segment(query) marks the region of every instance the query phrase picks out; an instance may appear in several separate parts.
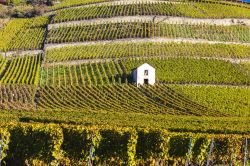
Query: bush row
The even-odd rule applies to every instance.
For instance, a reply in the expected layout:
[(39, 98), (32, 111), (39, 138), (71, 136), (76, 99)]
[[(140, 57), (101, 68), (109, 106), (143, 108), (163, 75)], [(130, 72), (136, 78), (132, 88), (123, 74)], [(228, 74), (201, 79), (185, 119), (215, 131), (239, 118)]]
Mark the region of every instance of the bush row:
[(118, 128), (107, 126), (76, 126), (47, 124), (1, 124), (0, 137), (3, 141), (2, 164), (7, 165), (85, 165), (89, 164), (100, 165), (153, 165), (157, 164), (162, 165), (185, 165), (185, 163), (204, 165), (208, 161), (212, 164), (231, 164), (238, 165), (242, 164), (244, 157), (244, 148), (246, 153), (244, 139), (249, 136), (237, 135), (223, 135), (203, 134), (181, 133), (173, 133), (163, 130), (159, 130), (127, 128)]

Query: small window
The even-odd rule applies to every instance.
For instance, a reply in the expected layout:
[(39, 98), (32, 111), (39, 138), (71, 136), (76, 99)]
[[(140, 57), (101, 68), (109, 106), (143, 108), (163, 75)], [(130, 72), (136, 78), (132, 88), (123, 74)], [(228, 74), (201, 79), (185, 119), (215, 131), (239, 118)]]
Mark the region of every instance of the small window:
[(148, 76), (148, 70), (145, 70), (144, 73), (145, 76)]

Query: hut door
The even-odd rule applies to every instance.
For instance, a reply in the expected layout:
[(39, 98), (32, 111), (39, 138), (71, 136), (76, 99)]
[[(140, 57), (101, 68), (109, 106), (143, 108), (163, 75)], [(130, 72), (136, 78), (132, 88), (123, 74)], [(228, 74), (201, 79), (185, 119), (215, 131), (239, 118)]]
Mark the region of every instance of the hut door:
[(149, 84), (149, 80), (148, 79), (144, 79), (144, 84)]

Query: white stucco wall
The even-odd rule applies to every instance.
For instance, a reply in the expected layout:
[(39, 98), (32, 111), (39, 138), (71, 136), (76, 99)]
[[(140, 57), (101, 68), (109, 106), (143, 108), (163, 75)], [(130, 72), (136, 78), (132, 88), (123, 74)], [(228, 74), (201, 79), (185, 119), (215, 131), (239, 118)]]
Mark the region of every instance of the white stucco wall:
[[(136, 81), (137, 86), (145, 84), (144, 83), (144, 79), (148, 79), (148, 83), (151, 85), (154, 85), (155, 83), (155, 69), (151, 66), (148, 64), (146, 63), (142, 65), (136, 69), (133, 73), (133, 79), (135, 83)], [(148, 75), (146, 76), (144, 75), (144, 71), (147, 70), (148, 70)]]

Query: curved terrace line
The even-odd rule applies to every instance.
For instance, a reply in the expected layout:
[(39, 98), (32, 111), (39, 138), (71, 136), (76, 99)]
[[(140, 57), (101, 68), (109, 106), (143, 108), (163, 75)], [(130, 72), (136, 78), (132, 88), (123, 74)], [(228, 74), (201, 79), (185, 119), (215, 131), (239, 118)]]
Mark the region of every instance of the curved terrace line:
[(219, 19), (210, 19), (192, 18), (184, 17), (164, 16), (155, 16), (151, 15), (153, 16), (118, 16), (110, 18), (99, 18), (87, 20), (75, 21), (70, 21), (59, 23), (52, 24), (48, 25), (48, 29), (57, 28), (63, 27), (80, 25), (95, 24), (113, 23), (122, 22), (129, 22), (142, 21), (158, 23), (182, 24), (200, 24), (219, 25), (226, 26), (239, 25), (243, 25), (250, 26), (250, 19), (237, 19), (233, 18)]
[[(185, 57), (183, 56), (138, 56), (134, 57), (129, 57), (111, 58), (102, 58), (88, 59), (76, 60), (66, 61), (56, 62), (46, 63), (46, 62), (42, 64), (42, 67), (46, 67), (64, 65), (76, 65), (92, 63), (102, 63), (114, 61), (123, 61), (127, 59), (142, 59), (159, 58), (163, 58), (167, 59), (170, 58), (174, 58)], [(188, 58), (193, 59), (204, 59), (211, 60), (213, 59), (218, 60), (229, 61), (229, 62), (238, 64), (242, 62), (250, 62), (250, 58), (232, 58), (214, 57), (204, 57), (192, 56), (188, 56)]]
[(158, 37), (155, 37), (151, 38), (130, 38), (111, 40), (103, 40), (87, 42), (79, 42), (67, 43), (51, 44), (47, 44), (45, 45), (46, 49), (60, 48), (64, 47), (73, 46), (92, 45), (97, 44), (104, 44), (115, 43), (132, 42), (136, 43), (145, 42), (156, 42), (169, 43), (173, 42), (178, 43), (182, 43), (184, 42), (196, 44), (196, 43), (219, 44), (234, 44), (250, 46), (250, 43), (234, 42), (229, 42), (215, 41), (211, 41), (203, 39), (199, 39), (183, 38), (168, 38)]

